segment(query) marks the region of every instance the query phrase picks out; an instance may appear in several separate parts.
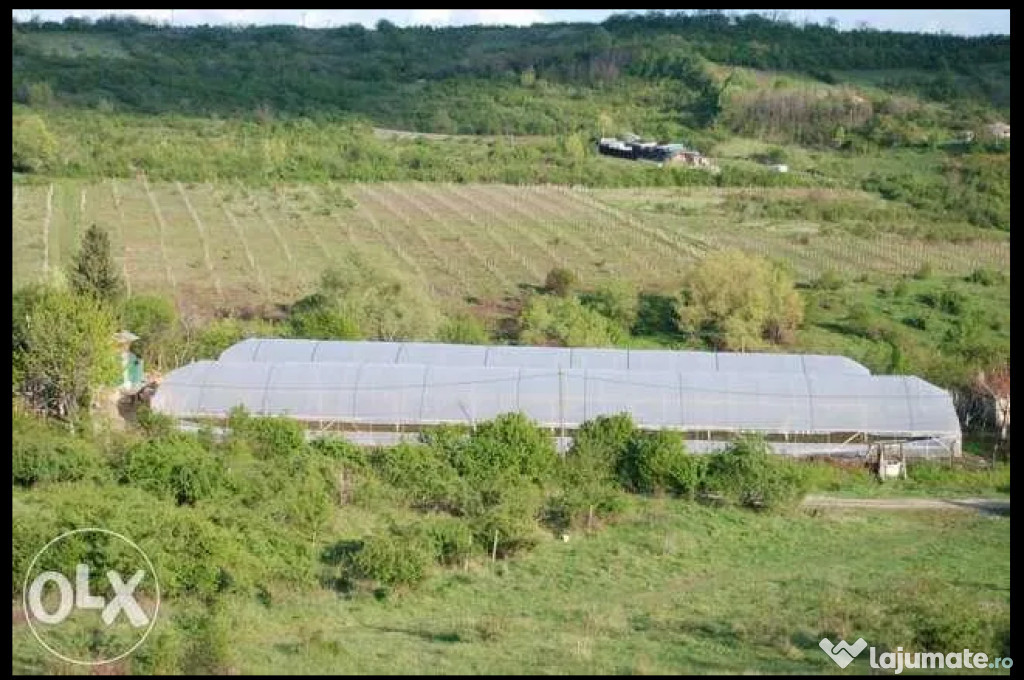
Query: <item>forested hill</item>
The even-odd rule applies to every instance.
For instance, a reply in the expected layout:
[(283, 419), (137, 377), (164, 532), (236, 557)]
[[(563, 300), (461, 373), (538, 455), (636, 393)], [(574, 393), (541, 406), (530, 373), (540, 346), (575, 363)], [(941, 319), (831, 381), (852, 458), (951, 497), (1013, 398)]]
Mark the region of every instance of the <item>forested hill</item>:
[(1010, 36), (963, 37), (864, 30), (842, 31), (819, 25), (800, 26), (762, 16), (703, 12), (614, 15), (601, 24), (567, 23), (514, 27), (400, 28), (381, 20), (373, 31), (358, 25), (312, 30), (291, 26), (170, 28), (123, 19), (12, 23), (13, 100), (31, 104), (33, 97), (65, 104), (146, 113), (312, 116), (357, 115), (381, 124), (433, 132), (551, 134), (586, 129), (636, 127), (665, 135), (714, 125), (732, 97), (757, 87), (757, 73), (782, 70), (804, 86), (852, 86), (879, 100), (899, 94), (946, 109), (949, 125), (967, 126), (1009, 114)]

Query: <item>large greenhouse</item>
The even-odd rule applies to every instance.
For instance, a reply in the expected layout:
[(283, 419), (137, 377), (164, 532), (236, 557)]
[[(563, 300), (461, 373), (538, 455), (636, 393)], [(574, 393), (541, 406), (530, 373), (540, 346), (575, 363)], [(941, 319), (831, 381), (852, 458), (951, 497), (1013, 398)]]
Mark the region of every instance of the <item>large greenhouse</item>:
[(223, 419), (238, 405), (255, 415), (292, 417), (304, 423), (312, 435), (336, 432), (360, 444), (385, 444), (416, 437), (422, 429), (441, 424), (473, 424), (509, 412), (521, 412), (550, 431), (564, 447), (581, 424), (600, 415), (628, 412), (640, 428), (681, 430), (694, 452), (715, 449), (744, 431), (762, 433), (779, 453), (796, 454), (862, 454), (873, 441), (901, 441), (912, 455), (959, 455), (961, 438), (959, 422), (949, 393), (914, 376), (873, 376), (864, 366), (843, 357), (810, 355), (450, 345), (438, 344), (253, 339), (231, 346), (215, 361), (197, 361), (167, 374), (153, 397), (152, 408), (174, 417), (185, 426)]

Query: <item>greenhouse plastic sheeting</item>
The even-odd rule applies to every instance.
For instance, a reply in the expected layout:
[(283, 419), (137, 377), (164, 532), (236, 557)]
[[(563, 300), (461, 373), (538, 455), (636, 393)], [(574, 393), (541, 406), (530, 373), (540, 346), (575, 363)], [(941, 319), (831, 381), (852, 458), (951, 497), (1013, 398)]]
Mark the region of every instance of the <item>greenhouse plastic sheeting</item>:
[(843, 356), (763, 353), (721, 353), (694, 351), (586, 348), (562, 348), (492, 345), (468, 345), (410, 342), (330, 341), (292, 339), (247, 339), (225, 349), (218, 360), (225, 362), (358, 362), (409, 365), (417, 364), (474, 367), (508, 367), (550, 369), (604, 369), (613, 370), (719, 372), (758, 372), (871, 374), (865, 366)]
[(756, 431), (785, 434), (834, 432), (908, 436), (961, 436), (958, 420), (949, 393), (915, 377), (830, 374), (743, 373), (672, 371), (618, 371), (599, 369), (498, 368), (354, 363), (268, 362), (222, 362), (201, 361), (168, 373), (159, 387), (151, 404), (157, 410), (179, 418), (224, 416), (237, 404), (258, 415), (287, 415), (304, 421), (391, 426), (449, 423), (469, 424), (510, 412), (521, 412), (545, 427), (571, 429), (596, 416), (629, 412), (640, 427), (709, 431)]

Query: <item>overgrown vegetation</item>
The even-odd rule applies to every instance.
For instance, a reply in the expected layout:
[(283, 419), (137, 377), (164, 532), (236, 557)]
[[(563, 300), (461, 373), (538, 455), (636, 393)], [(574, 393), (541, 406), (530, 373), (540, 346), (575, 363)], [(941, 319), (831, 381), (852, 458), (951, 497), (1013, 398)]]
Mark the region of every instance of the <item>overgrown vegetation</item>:
[[(427, 431), (420, 442), (365, 451), (335, 438), (307, 442), (298, 423), (279, 418), (255, 418), (238, 409), (229, 417), (230, 433), (223, 438), (172, 431), (153, 420), (145, 430), (110, 434), (69, 433), (15, 413), (12, 482), (14, 486), (12, 593), (21, 589), (23, 572), (36, 550), (64, 527), (94, 522), (131, 536), (147, 551), (157, 569), (168, 614), (144, 652), (131, 660), (133, 670), (160, 667), (164, 672), (249, 666), (222, 643), (221, 619), (227, 611), (257, 607), (268, 617), (322, 587), (339, 592), (352, 607), (364, 608), (377, 599), (396, 600), (386, 607), (402, 607), (430, 596), (423, 583), (472, 581), (491, 571), (482, 567), (497, 558), (496, 574), (545, 564), (557, 536), (584, 547), (610, 530), (622, 540), (624, 528), (651, 524), (635, 512), (661, 507), (632, 494), (679, 497), (668, 512), (688, 514), (698, 525), (754, 525), (774, 536), (786, 526), (801, 527), (811, 520), (788, 512), (809, 487), (830, 490), (872, 484), (867, 477), (826, 475), (820, 466), (800, 465), (768, 455), (759, 440), (743, 439), (721, 452), (692, 457), (678, 433), (637, 431), (627, 414), (600, 418), (584, 424), (566, 455), (557, 455), (547, 434), (517, 414), (478, 424), (475, 429), (445, 427)], [(921, 489), (947, 492), (951, 485), (989, 484), (969, 474), (915, 467), (911, 474)], [(910, 635), (940, 635), (927, 644), (947, 643), (946, 636), (914, 618), (895, 617)], [(745, 517), (728, 508), (702, 510), (699, 501), (748, 507)], [(65, 640), (88, 647), (89, 630), (81, 629)], [(671, 556), (681, 535), (657, 549)], [(989, 625), (998, 619), (978, 616), (975, 625)]]

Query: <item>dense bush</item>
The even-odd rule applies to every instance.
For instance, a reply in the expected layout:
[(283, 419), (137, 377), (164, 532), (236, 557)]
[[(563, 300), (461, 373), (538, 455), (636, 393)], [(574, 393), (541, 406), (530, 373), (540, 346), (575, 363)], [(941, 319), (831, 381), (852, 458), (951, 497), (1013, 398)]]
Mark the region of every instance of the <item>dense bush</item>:
[(382, 480), (406, 492), (409, 503), (417, 509), (426, 510), (432, 509), (458, 513), (464, 513), (468, 491), (465, 482), (444, 456), (444, 452), (427, 445), (402, 444), (377, 450), (373, 458), (373, 465)]
[(582, 424), (575, 434), (572, 445), (566, 455), (563, 466), (564, 474), (568, 484), (579, 484), (588, 481), (605, 482), (617, 479), (619, 461), (625, 454), (626, 449), (637, 434), (636, 426), (628, 412), (609, 416), (599, 416)]
[(408, 536), (383, 535), (370, 537), (364, 541), (361, 548), (352, 555), (349, 565), (350, 578), (372, 581), (387, 586), (409, 586), (417, 584), (424, 578), (431, 561), (430, 549), (421, 543), (409, 540)]
[(697, 465), (687, 453), (684, 440), (680, 433), (666, 430), (660, 430), (655, 432), (638, 432), (631, 438), (618, 462), (618, 473), (621, 484), (628, 490), (641, 493), (669, 492), (677, 494), (693, 494), (697, 485)]
[(594, 310), (614, 322), (628, 334), (637, 322), (639, 307), (638, 291), (630, 281), (622, 280), (614, 280), (580, 296), (581, 302), (586, 306)]
[(438, 330), (438, 341), (457, 344), (487, 344), (492, 340), (486, 328), (480, 320), (470, 314), (457, 314), (446, 319)]
[(553, 268), (548, 273), (545, 280), (545, 289), (549, 292), (560, 297), (568, 297), (573, 291), (573, 289), (577, 282), (577, 275), (572, 271), (565, 268)]
[(361, 332), (357, 322), (340, 310), (332, 308), (322, 294), (314, 294), (299, 301), (292, 309), (288, 319), (290, 334), (297, 338), (323, 340), (352, 340), (361, 338)]
[(749, 436), (739, 439), (723, 451), (709, 455), (699, 485), (703, 492), (720, 496), (729, 502), (748, 507), (771, 509), (791, 506), (801, 501), (806, 489), (806, 481), (796, 463), (770, 454), (768, 446), (763, 439)]
[(575, 296), (566, 298), (544, 295), (534, 295), (528, 299), (519, 316), (519, 339), (522, 344), (535, 345), (556, 345), (572, 347), (583, 346), (606, 346), (618, 344), (628, 337), (627, 331), (618, 324), (594, 309), (586, 306)]
[(432, 549), (435, 560), (440, 564), (446, 566), (454, 566), (463, 564), (476, 552), (472, 530), (464, 521), (452, 518), (438, 517), (424, 520), (424, 532)]
[(508, 413), (478, 424), (464, 446), (457, 446), (447, 451), (452, 464), (459, 473), (472, 483), (482, 480), (494, 480), (506, 474), (518, 476), (535, 483), (543, 483), (551, 477), (558, 459), (553, 443), (549, 435), (520, 413)]
[(243, 408), (238, 407), (229, 414), (228, 427), (234, 437), (251, 445), (257, 456), (269, 459), (290, 457), (300, 453), (306, 443), (306, 430), (299, 422), (288, 418), (262, 417), (251, 417)]
[(101, 480), (109, 477), (108, 461), (96, 444), (68, 434), (66, 430), (59, 430), (39, 424), (28, 418), (16, 417), (13, 422), (11, 463), (13, 483), (27, 487), (39, 484), (85, 480)]
[(381, 340), (412, 340), (433, 337), (440, 322), (440, 315), (433, 301), (422, 288), (402, 274), (377, 268), (356, 254), (349, 254), (346, 266), (329, 270), (323, 273), (318, 291), (299, 301), (292, 309), (289, 322), (292, 332), (301, 337), (307, 332), (318, 338), (331, 339), (367, 338)]
[(192, 505), (201, 500), (210, 498), (223, 489), (224, 475), (221, 462), (194, 437), (182, 434), (174, 434), (162, 438), (139, 442), (128, 449), (118, 466), (120, 481), (146, 490), (157, 496), (173, 500), (180, 505)]
[(506, 557), (521, 551), (531, 549), (537, 542), (537, 521), (542, 512), (543, 494), (539, 488), (531, 484), (518, 483), (513, 479), (500, 479), (483, 485), (480, 498), (481, 504), (468, 519), (476, 545), (488, 554), (493, 553), (495, 537), (497, 541), (497, 557)]
[(1003, 272), (994, 269), (981, 267), (972, 271), (965, 279), (969, 282), (984, 286), (992, 286), (1004, 282), (1006, 277)]

